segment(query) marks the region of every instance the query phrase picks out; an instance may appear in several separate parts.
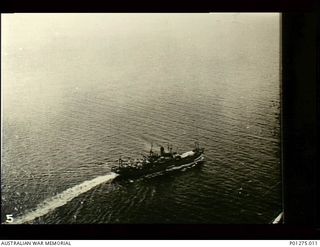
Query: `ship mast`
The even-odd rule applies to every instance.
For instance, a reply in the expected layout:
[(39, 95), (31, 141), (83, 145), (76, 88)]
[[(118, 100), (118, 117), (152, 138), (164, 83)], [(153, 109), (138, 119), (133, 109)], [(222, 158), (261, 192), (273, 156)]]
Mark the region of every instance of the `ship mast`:
[(151, 157), (153, 153), (152, 148), (153, 150), (153, 143), (151, 143), (150, 154)]
[(199, 144), (196, 140), (195, 145), (195, 149), (198, 150), (199, 150)]

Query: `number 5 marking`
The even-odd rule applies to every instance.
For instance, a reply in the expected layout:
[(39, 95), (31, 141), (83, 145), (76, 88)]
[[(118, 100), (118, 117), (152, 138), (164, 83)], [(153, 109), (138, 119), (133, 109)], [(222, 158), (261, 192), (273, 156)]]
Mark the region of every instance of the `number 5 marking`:
[(7, 214), (6, 216), (7, 220), (6, 218), (6, 223), (12, 223), (13, 221), (13, 215), (11, 214)]

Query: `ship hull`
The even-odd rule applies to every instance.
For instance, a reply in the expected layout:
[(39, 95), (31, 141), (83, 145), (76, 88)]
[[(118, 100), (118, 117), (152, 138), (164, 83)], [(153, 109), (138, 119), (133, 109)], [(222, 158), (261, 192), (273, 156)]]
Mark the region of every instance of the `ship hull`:
[(147, 169), (117, 169), (113, 171), (119, 174), (119, 178), (135, 178), (143, 176), (153, 176), (160, 175), (164, 173), (183, 169), (199, 165), (204, 162), (204, 157), (202, 153), (200, 154), (192, 157), (188, 157), (180, 160), (179, 161), (175, 160), (169, 161), (162, 164), (160, 163), (154, 164), (150, 164), (150, 167)]

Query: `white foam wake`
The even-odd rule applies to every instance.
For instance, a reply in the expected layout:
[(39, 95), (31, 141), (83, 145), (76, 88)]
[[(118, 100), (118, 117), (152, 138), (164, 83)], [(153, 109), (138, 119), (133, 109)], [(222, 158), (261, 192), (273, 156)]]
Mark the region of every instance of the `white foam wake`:
[(106, 175), (97, 177), (91, 180), (87, 181), (68, 189), (57, 195), (51, 198), (46, 200), (38, 205), (34, 210), (29, 212), (24, 215), (17, 218), (13, 220), (12, 224), (21, 224), (29, 222), (33, 220), (50, 212), (55, 209), (64, 205), (76, 197), (86, 192), (100, 184), (111, 180), (118, 176), (118, 174), (112, 172)]

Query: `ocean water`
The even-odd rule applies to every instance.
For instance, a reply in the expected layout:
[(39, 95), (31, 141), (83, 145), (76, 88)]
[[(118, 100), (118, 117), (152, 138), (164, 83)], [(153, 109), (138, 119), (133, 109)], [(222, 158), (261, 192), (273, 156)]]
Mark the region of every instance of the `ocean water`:
[[(280, 147), (280, 25), (278, 14), (40, 14), (2, 15), (2, 105), (1, 222), (5, 222), (7, 215), (12, 215), (14, 223), (50, 224), (117, 223), (192, 223), (241, 224), (249, 223), (268, 224), (282, 211)], [(151, 142), (156, 150), (161, 145), (172, 144), (174, 151), (183, 152), (192, 149), (196, 140), (205, 148), (205, 163), (199, 167), (172, 172), (161, 176), (118, 181), (110, 170), (120, 156), (133, 158), (149, 151)]]

